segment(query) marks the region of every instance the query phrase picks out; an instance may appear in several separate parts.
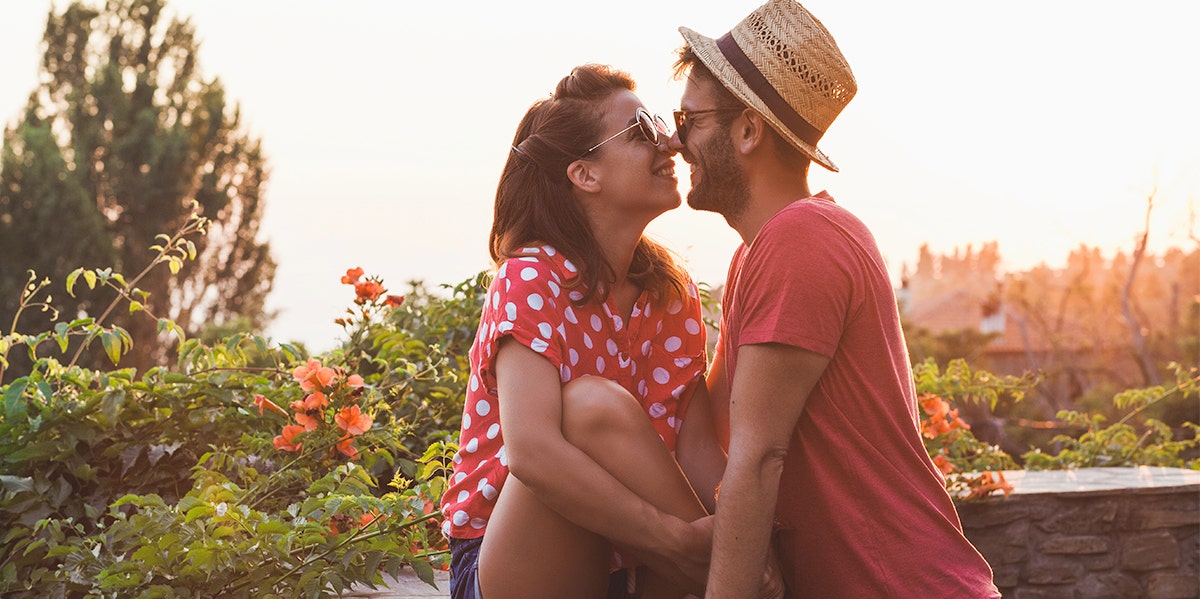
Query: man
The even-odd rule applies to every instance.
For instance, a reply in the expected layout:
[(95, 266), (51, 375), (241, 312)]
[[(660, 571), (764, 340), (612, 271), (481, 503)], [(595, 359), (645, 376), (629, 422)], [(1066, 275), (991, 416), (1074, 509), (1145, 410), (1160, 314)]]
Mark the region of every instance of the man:
[(687, 77), (673, 144), (692, 167), (689, 206), (722, 214), (743, 239), (731, 262), (723, 302), (721, 338), (708, 381), (729, 461), (718, 500), (707, 597), (742, 597), (756, 589), (773, 535), (789, 597), (999, 597), (988, 565), (963, 535), (955, 508), (920, 439), (914, 386), (892, 286), (874, 238), (863, 224), (825, 193), (810, 194), (806, 175), (811, 162), (837, 170), (816, 143), (856, 91), (856, 82), (838, 47), (823, 25), (794, 0), (770, 0), (716, 41), (686, 28), (676, 74)]

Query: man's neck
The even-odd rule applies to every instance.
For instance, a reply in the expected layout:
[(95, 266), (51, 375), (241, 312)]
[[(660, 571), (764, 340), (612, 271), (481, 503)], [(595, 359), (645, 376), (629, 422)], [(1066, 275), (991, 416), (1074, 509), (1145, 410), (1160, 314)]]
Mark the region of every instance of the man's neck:
[(729, 221), (730, 226), (737, 231), (746, 245), (751, 245), (764, 224), (777, 213), (791, 203), (811, 196), (806, 176), (791, 176), (787, 175), (750, 177), (750, 197), (746, 210), (733, 221)]

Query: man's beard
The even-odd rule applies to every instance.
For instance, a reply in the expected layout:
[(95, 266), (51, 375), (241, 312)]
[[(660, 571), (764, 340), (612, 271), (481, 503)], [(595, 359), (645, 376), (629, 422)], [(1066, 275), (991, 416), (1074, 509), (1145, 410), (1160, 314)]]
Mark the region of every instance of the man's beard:
[(697, 157), (701, 171), (700, 183), (690, 190), (687, 197), (689, 206), (697, 210), (711, 211), (722, 215), (731, 224), (745, 211), (749, 202), (749, 190), (748, 179), (736, 159), (732, 145), (727, 136), (716, 135), (712, 137), (706, 145), (701, 147)]

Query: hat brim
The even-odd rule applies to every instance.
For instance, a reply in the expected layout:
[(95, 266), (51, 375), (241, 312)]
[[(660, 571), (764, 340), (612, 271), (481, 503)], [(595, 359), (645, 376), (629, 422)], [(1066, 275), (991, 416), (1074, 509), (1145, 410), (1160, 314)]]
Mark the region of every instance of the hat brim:
[(762, 114), (777, 132), (803, 153), (826, 169), (835, 172), (839, 170), (830, 158), (816, 146), (803, 141), (782, 123), (780, 119), (767, 107), (765, 102), (754, 93), (725, 57), (713, 39), (698, 33), (686, 27), (679, 27), (679, 31), (691, 49), (699, 59), (728, 90), (750, 107)]

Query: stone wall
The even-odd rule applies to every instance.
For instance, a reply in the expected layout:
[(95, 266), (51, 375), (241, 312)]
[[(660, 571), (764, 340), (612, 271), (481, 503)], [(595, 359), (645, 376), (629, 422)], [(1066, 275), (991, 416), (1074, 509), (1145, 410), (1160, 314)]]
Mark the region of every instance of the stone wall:
[(1007, 498), (962, 504), (958, 507), (965, 533), (992, 566), (996, 583), (1006, 599), (1106, 598), (1192, 599), (1200, 597), (1200, 485), (1166, 486), (1135, 485), (1116, 489), (1020, 492), (1020, 481), (1016, 492)]

